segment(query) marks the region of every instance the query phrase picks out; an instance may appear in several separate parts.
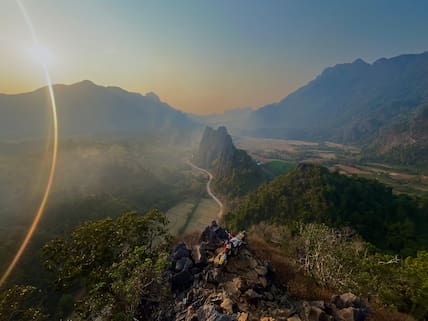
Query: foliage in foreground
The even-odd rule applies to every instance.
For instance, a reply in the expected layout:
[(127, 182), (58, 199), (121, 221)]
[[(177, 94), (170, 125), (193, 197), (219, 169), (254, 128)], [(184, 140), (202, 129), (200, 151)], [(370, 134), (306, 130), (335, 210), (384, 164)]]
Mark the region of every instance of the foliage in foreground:
[(11, 288), (5, 290), (0, 293), (0, 320), (21, 321), (43, 321), (47, 320), (47, 315), (44, 314), (42, 307), (41, 297), (39, 294), (37, 289), (31, 286), (20, 286), (16, 285)]
[[(294, 275), (290, 278), (292, 267), (302, 272), (311, 280), (315, 281), (316, 286), (310, 285), (304, 290), (320, 294), (319, 288), (335, 292), (351, 291), (370, 299), (371, 303), (380, 305), (387, 304), (390, 308), (411, 314), (421, 321), (428, 317), (428, 252), (420, 250), (415, 257), (409, 257), (404, 260), (397, 256), (381, 254), (374, 251), (372, 246), (347, 229), (336, 230), (320, 224), (296, 225), (292, 228), (283, 227), (279, 228), (263, 224), (255, 226), (251, 233), (263, 238), (266, 242), (263, 252), (271, 251), (269, 245), (275, 244), (281, 254), (281, 260), (276, 260), (279, 264), (279, 269), (284, 269), (283, 261), (287, 262), (285, 275), (291, 292), (309, 299), (317, 299), (310, 293), (302, 292), (293, 282)], [(299, 279), (300, 284), (307, 281)]]
[[(116, 220), (104, 219), (87, 223), (79, 227), (68, 238), (58, 238), (46, 244), (43, 250), (46, 268), (56, 275), (56, 285), (59, 291), (76, 299), (73, 320), (87, 320), (101, 317), (105, 320), (131, 320), (135, 315), (142, 313), (156, 320), (156, 307), (164, 297), (162, 282), (162, 272), (167, 262), (167, 252), (169, 244), (169, 238), (166, 227), (167, 222), (165, 216), (155, 209), (142, 216), (133, 212), (124, 214)], [(63, 317), (67, 311), (61, 311)]]

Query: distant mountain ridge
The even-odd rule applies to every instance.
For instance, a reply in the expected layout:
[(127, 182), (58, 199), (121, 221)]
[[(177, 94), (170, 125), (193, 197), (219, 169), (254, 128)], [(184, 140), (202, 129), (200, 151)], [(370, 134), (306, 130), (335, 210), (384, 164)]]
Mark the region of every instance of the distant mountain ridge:
[[(396, 156), (408, 152), (417, 155), (422, 163), (428, 164), (428, 140), (428, 125), (427, 118), (421, 117), (422, 113), (418, 111), (428, 104), (428, 51), (420, 54), (408, 54), (390, 58), (382, 58), (370, 64), (361, 59), (327, 68), (316, 78), (278, 102), (266, 105), (253, 111), (245, 112), (239, 120), (227, 114), (206, 116), (198, 118), (208, 124), (227, 125), (236, 134), (252, 136), (320, 141), (331, 141), (348, 144), (356, 144), (363, 147), (370, 146), (366, 153), (371, 157), (380, 157), (400, 162), (402, 158), (411, 163), (414, 157)], [(417, 122), (412, 123), (417, 118)]]
[(215, 177), (214, 183), (217, 189), (223, 193), (233, 196), (242, 195), (256, 188), (262, 182), (266, 180), (263, 172), (252, 158), (243, 150), (237, 149), (234, 145), (231, 137), (228, 133), (226, 127), (221, 126), (216, 130), (210, 127), (206, 127), (197, 152), (194, 157), (194, 162), (199, 166), (212, 171)]
[(255, 111), (251, 117), (250, 126), (261, 132), (266, 129), (265, 134), (291, 136), (302, 138), (321, 139), (329, 139), (343, 143), (353, 143), (368, 139), (377, 134), (379, 129), (394, 122), (424, 103), (428, 102), (428, 52), (420, 54), (404, 55), (388, 59), (382, 58), (370, 65), (359, 58), (352, 63), (341, 64), (326, 69), (315, 79), (277, 103), (265, 106)]
[[(152, 93), (145, 95), (129, 92), (117, 87), (107, 87), (99, 86), (90, 81), (86, 80), (72, 85), (55, 85), (54, 88), (58, 112), (60, 133), (60, 137), (95, 135), (138, 135), (144, 133), (170, 131), (175, 132), (179, 131), (185, 132), (198, 127), (186, 114), (173, 108), (167, 104), (162, 102), (156, 94)], [(0, 136), (2, 140), (19, 140), (43, 137), (47, 135), (50, 127), (50, 103), (46, 88), (41, 88), (33, 92), (13, 95), (0, 94)]]

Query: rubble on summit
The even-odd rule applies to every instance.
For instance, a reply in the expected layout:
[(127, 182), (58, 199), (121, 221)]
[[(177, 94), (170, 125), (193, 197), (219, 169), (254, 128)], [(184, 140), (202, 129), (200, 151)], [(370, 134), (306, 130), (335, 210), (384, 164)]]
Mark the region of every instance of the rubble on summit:
[[(269, 262), (262, 260), (255, 256), (251, 250), (251, 245), (246, 243), (245, 233), (238, 233), (235, 248), (231, 241), (232, 237), (227, 231), (214, 223), (202, 232), (199, 243), (188, 248), (184, 242), (180, 242), (173, 250), (171, 256), (171, 267), (167, 272), (175, 299), (174, 311), (171, 312), (175, 321), (282, 321), (364, 321), (368, 313), (368, 308), (365, 302), (358, 297), (351, 293), (333, 296), (329, 302), (321, 301), (296, 301), (289, 296), (286, 289), (275, 282), (275, 272)], [(226, 260), (220, 260), (226, 254)]]

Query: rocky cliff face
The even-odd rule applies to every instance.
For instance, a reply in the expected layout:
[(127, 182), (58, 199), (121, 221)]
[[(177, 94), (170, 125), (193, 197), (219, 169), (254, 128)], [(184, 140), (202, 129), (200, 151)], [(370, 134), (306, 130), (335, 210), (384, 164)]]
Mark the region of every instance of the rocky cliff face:
[(195, 163), (199, 166), (206, 169), (211, 169), (215, 166), (213, 161), (219, 160), (220, 157), (222, 157), (223, 161), (227, 161), (227, 159), (232, 157), (236, 149), (233, 144), (231, 137), (228, 133), (226, 127), (222, 126), (215, 130), (210, 127), (206, 127), (201, 140), (198, 151), (194, 159)]
[(174, 249), (172, 256), (172, 267), (169, 272), (175, 297), (175, 304), (173, 310), (169, 311), (169, 319), (180, 321), (200, 321), (204, 320), (217, 321), (273, 321), (277, 320), (292, 321), (321, 321), (325, 320), (338, 321), (362, 321), (366, 319), (368, 309), (366, 303), (351, 293), (333, 296), (328, 302), (322, 301), (301, 301), (293, 299), (287, 294), (287, 290), (277, 282), (275, 272), (270, 263), (259, 258), (251, 251), (251, 244), (244, 243), (234, 254), (229, 255), (226, 263), (220, 264), (220, 258), (223, 252), (222, 239), (209, 231), (211, 237), (201, 237), (201, 242), (188, 249), (183, 242)]
[(194, 162), (199, 166), (206, 169), (211, 170), (216, 179), (214, 182), (216, 189), (222, 193), (234, 196), (244, 194), (258, 186), (262, 182), (266, 180), (263, 172), (245, 151), (237, 149), (234, 145), (231, 137), (224, 126), (222, 126), (215, 130), (210, 127), (206, 127), (197, 152), (194, 157)]

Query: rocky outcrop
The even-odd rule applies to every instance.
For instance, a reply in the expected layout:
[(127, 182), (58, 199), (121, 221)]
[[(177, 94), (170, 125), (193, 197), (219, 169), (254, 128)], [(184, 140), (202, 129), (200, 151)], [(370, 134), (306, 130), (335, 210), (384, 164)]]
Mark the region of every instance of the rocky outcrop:
[(330, 301), (295, 301), (288, 295), (286, 289), (275, 283), (275, 272), (269, 262), (262, 260), (254, 255), (249, 245), (243, 243), (236, 252), (229, 255), (226, 264), (220, 264), (219, 258), (223, 253), (223, 247), (219, 239), (210, 234), (211, 238), (206, 237), (206, 229), (201, 237), (201, 244), (194, 245), (192, 249), (188, 249), (184, 243), (179, 243), (175, 248), (171, 256), (172, 265), (168, 272), (175, 298), (174, 316), (172, 320), (181, 321), (251, 321), (255, 320), (268, 321), (362, 321), (367, 317), (367, 307), (364, 301), (351, 293), (333, 296)]
[(193, 162), (197, 165), (212, 172), (215, 178), (215, 187), (219, 192), (233, 196), (243, 195), (249, 191), (255, 189), (258, 185), (266, 180), (265, 174), (251, 157), (243, 150), (237, 149), (234, 145), (231, 137), (228, 133), (226, 127), (221, 126), (216, 130), (210, 127), (206, 127), (198, 151), (194, 154)]
[(228, 133), (226, 127), (220, 126), (216, 131), (212, 128), (207, 126), (204, 132), (197, 152), (194, 157), (195, 164), (203, 168), (208, 169), (212, 169), (214, 165), (214, 161), (218, 160), (221, 156), (226, 159), (232, 157), (233, 154), (236, 148), (233, 144), (231, 136)]

